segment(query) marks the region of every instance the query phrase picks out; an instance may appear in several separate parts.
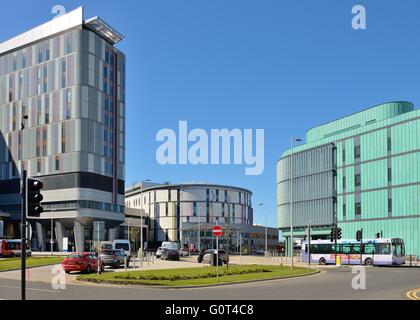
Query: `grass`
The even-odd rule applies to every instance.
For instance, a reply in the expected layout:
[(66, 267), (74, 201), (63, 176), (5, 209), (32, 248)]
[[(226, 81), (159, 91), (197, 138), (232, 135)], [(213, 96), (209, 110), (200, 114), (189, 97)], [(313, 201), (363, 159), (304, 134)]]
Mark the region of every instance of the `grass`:
[[(57, 264), (61, 263), (63, 259), (63, 257), (28, 257), (26, 261), (26, 266), (28, 267), (32, 267), (48, 265)], [(20, 256), (15, 258), (8, 258), (0, 260), (0, 271), (19, 269), (21, 268), (21, 260)]]
[(228, 270), (225, 266), (219, 268), (219, 278), (217, 281), (216, 271), (216, 267), (205, 267), (189, 268), (171, 269), (142, 271), (120, 272), (106, 272), (100, 275), (92, 274), (78, 276), (77, 280), (99, 283), (104, 283), (132, 285), (169, 286), (190, 286), (211, 285), (223, 283), (232, 283), (270, 279), (284, 278), (314, 273), (319, 271), (310, 269), (294, 267), (293, 271), (290, 267), (278, 266), (256, 265), (230, 265)]

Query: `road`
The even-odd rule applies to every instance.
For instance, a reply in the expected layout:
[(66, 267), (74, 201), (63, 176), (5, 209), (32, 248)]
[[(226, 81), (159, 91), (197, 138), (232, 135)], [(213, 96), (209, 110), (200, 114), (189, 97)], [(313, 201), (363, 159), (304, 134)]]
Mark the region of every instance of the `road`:
[[(66, 276), (66, 288), (62, 290), (52, 290), (51, 279), (53, 275), (49, 266), (31, 269), (27, 286), (27, 299), (98, 299), (105, 300), (110, 299), (169, 300), (193, 300), (197, 299), (216, 300), (230, 299), (247, 300), (264, 299), (268, 300), (279, 299), (407, 299), (406, 292), (420, 287), (420, 268), (396, 267), (372, 267), (366, 268), (366, 289), (356, 290), (352, 288), (352, 280), (355, 275), (349, 267), (332, 268), (323, 270), (320, 274), (299, 278), (278, 280), (204, 288), (182, 289), (166, 289), (125, 286), (100, 285), (100, 291), (98, 285), (79, 283), (74, 280), (76, 275)], [(20, 299), (20, 292), (19, 271), (0, 272), (0, 299)]]

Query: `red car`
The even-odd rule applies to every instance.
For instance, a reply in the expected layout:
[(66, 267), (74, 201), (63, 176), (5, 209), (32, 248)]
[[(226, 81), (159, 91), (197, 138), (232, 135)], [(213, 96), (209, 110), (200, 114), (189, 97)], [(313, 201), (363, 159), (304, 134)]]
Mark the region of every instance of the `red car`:
[[(81, 253), (75, 253), (71, 254), (64, 259), (62, 263), (62, 266), (66, 273), (70, 273), (72, 271), (76, 271), (89, 273), (92, 272), (96, 272), (98, 268), (98, 259), (96, 255), (92, 253), (88, 252)], [(103, 261), (100, 259), (100, 268), (101, 272), (103, 271), (105, 266)]]

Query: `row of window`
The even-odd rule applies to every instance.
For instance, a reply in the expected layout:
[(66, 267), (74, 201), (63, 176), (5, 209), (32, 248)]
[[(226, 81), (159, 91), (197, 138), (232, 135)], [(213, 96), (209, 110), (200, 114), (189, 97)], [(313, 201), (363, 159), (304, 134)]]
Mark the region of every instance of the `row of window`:
[(90, 200), (73, 200), (75, 201), (52, 202), (48, 202), (42, 203), (45, 212), (46, 211), (62, 210), (69, 209), (82, 209), (87, 208), (100, 210), (111, 211), (117, 212), (124, 213), (124, 206)]
[[(354, 183), (355, 187), (361, 187), (361, 174), (359, 173), (354, 175)], [(392, 183), (392, 168), (387, 168), (387, 179), (388, 183)], [(343, 176), (342, 181), (342, 189), (345, 190), (346, 188), (346, 176)]]
[[(362, 214), (362, 205), (360, 201), (356, 202), (355, 203), (354, 211), (356, 219), (360, 219)], [(388, 214), (391, 214), (392, 212), (392, 198), (388, 198), (387, 208)], [(347, 205), (345, 204), (343, 204), (342, 210), (344, 219), (345, 219), (347, 211)]]
[[(52, 40), (54, 55), (51, 54), (51, 40), (47, 40), (36, 45), (24, 48), (4, 56), (0, 57), (0, 75), (24, 69), (31, 66), (49, 61), (58, 57), (62, 54), (60, 53), (61, 45), (61, 37), (57, 37)], [(69, 54), (73, 52), (73, 41), (72, 34), (67, 34), (63, 40), (64, 50), (65, 55)]]
[[(355, 147), (354, 145), (354, 156), (355, 160), (360, 160), (361, 156), (361, 149), (360, 145), (356, 145)], [(391, 152), (392, 148), (392, 141), (391, 137), (388, 137), (387, 140), (387, 152)], [(343, 163), (346, 162), (346, 150), (343, 145), (342, 154), (342, 161)]]

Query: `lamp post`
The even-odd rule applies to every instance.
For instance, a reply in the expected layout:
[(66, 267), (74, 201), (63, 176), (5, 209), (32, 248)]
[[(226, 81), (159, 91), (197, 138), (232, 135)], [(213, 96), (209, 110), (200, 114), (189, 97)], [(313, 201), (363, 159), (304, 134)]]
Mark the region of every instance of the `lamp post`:
[(294, 153), (293, 149), (294, 145), (294, 142), (298, 142), (302, 141), (302, 139), (293, 137), (291, 137), (291, 151), (290, 172), (291, 177), (290, 188), (290, 242), (291, 262), (291, 266), (292, 270), (294, 268), (293, 253), (294, 250), (293, 245), (293, 159)]
[[(53, 218), (51, 218), (51, 224), (50, 241), (50, 248), (51, 256), (53, 256), (53, 242), (54, 244), (53, 237), (53, 229), (54, 231), (53, 224)], [(55, 209), (51, 209), (52, 216), (53, 216), (54, 210)]]
[[(25, 192), (26, 190), (26, 179), (27, 173), (23, 165), (23, 161), (21, 158), (21, 220), (21, 300), (26, 300), (26, 247), (27, 239), (26, 232), (27, 234), (26, 217), (27, 212), (26, 196)], [(24, 121), (28, 119), (28, 115), (23, 115), (22, 118), (20, 134), (22, 143), (23, 145), (23, 130), (25, 129), (25, 125)]]
[(265, 219), (266, 217), (265, 226), (265, 254), (267, 257), (268, 247), (268, 218), (266, 205), (265, 207), (263, 203), (261, 203), (257, 205), (263, 207), (264, 207), (265, 211)]
[(143, 188), (144, 190), (143, 182), (148, 182), (152, 181), (149, 179), (147, 179), (141, 182), (141, 213), (140, 220), (141, 224), (140, 235), (141, 240), (140, 241), (141, 260), (142, 262), (143, 260), (143, 222), (144, 216), (143, 201), (144, 203), (143, 196)]

